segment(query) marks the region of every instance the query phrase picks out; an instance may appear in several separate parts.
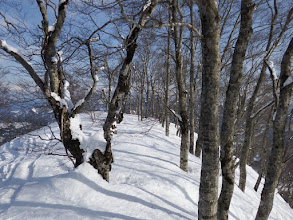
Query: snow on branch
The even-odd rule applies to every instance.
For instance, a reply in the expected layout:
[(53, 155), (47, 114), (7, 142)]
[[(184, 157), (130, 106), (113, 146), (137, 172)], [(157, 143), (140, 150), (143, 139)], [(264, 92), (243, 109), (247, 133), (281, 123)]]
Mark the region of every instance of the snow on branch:
[(72, 102), (70, 93), (68, 89), (69, 85), (69, 82), (66, 80), (64, 80), (63, 85), (63, 90), (64, 100), (66, 103), (68, 108), (68, 112), (72, 113), (71, 112), (74, 106)]
[(53, 23), (54, 24), (48, 27), (48, 32), (53, 32), (54, 31), (56, 26), (57, 20)]
[(146, 4), (144, 5), (143, 10), (144, 12), (151, 4), (151, 0), (148, 0)]
[(181, 122), (183, 122), (182, 119), (182, 117), (178, 114), (177, 114), (175, 110), (171, 109), (170, 110), (177, 119)]
[(55, 99), (55, 101), (59, 102), (60, 104), (60, 108), (63, 108), (65, 106), (68, 110), (68, 107), (67, 102), (63, 99), (57, 94), (53, 92), (51, 92), (51, 97)]
[(59, 0), (59, 5), (60, 5), (66, 2), (68, 0)]
[(269, 68), (270, 72), (272, 76), (273, 81), (274, 80), (277, 80), (278, 79), (274, 65), (274, 62), (272, 61), (269, 62), (265, 61)]
[(0, 48), (9, 54), (19, 63), (24, 67), (35, 82), (43, 92), (45, 91), (45, 87), (43, 82), (37, 74), (33, 68), (31, 63), (28, 61), (26, 59), (22, 54), (20, 51), (13, 47), (8, 44), (7, 43), (5, 40), (0, 40)]
[(5, 50), (5, 51), (9, 53), (12, 52), (16, 54), (22, 58), (25, 62), (31, 66), (33, 65), (28, 61), (26, 59), (19, 50), (15, 48), (8, 44), (7, 43), (5, 40), (0, 40), (0, 44), (1, 48)]

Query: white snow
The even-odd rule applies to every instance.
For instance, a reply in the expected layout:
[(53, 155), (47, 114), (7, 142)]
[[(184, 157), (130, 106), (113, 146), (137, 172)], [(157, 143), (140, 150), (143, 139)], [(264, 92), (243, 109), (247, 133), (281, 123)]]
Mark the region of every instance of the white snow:
[(58, 95), (56, 93), (52, 92), (51, 91), (51, 95), (56, 101), (60, 102), (60, 108), (63, 108), (63, 106), (66, 106), (68, 110), (68, 107), (67, 102)]
[[(65, 154), (62, 145), (57, 141), (44, 141), (35, 136), (25, 135), (15, 139), (1, 146), (0, 159), (0, 219), (14, 219), (18, 220), (29, 219), (81, 219), (97, 219), (102, 220), (123, 219), (150, 219), (154, 220), (197, 219), (198, 199), (198, 194), (200, 179), (201, 159), (189, 155), (189, 169), (187, 173), (179, 169), (180, 138), (175, 135), (176, 131), (175, 125), (171, 124), (170, 131), (170, 137), (165, 137), (163, 127), (154, 119), (150, 119), (138, 122), (136, 115), (125, 115), (124, 121), (118, 125), (118, 134), (113, 136), (113, 147), (114, 161), (110, 175), (110, 183), (104, 181), (97, 172), (87, 162), (73, 170), (73, 165), (66, 156), (60, 156), (48, 155), (48, 153)], [(253, 188), (258, 176), (254, 170), (247, 166), (247, 184), (245, 194), (235, 185), (229, 216), (229, 220), (250, 220), (254, 219), (259, 203), (262, 184), (258, 192), (254, 192)], [(84, 135), (89, 141), (82, 140), (93, 147), (101, 144), (102, 132), (102, 127), (106, 114), (102, 115), (95, 123), (85, 114), (74, 122), (77, 127), (82, 122)], [(279, 194), (275, 194), (274, 205), (269, 220), (293, 220), (293, 211), (285, 201), (281, 198)], [(59, 137), (59, 130), (55, 122), (51, 127), (56, 136)], [(44, 129), (32, 132), (45, 138)], [(50, 130), (46, 128), (47, 136), (52, 137)], [(239, 170), (236, 170), (236, 184), (239, 177)]]
[(75, 109), (82, 105), (85, 101), (84, 99), (81, 99), (75, 104), (74, 109)]
[(10, 53), (10, 51), (16, 53), (14, 54), (18, 54), (22, 59), (26, 61), (26, 63), (30, 65), (31, 66), (33, 65), (28, 61), (27, 60), (19, 50), (13, 47), (6, 42), (6, 40), (0, 40), (1, 45), (4, 49), (5, 47)]
[(56, 64), (58, 61), (58, 56), (56, 55), (51, 58), (51, 62)]
[(99, 38), (101, 37), (95, 37), (97, 38), (92, 38), (91, 37), (90, 42), (95, 42), (101, 39)]
[(151, 0), (148, 0), (146, 4), (144, 5), (143, 10), (144, 12), (151, 4)]
[(275, 68), (274, 69), (274, 65), (273, 61), (270, 61), (268, 64), (270, 68), (272, 71), (271, 73), (273, 77), (273, 80), (277, 80), (278, 79)]
[[(57, 20), (55, 20), (55, 21), (52, 26), (51, 24), (48, 28), (48, 32), (53, 32), (55, 29), (57, 22)], [(61, 4), (61, 3), (60, 2), (60, 4)]]
[(59, 5), (60, 5), (65, 2), (67, 1), (65, 0), (59, 0)]
[(2, 47), (8, 48), (6, 49), (9, 51), (11, 51), (17, 54), (19, 54), (19, 51), (15, 48), (8, 44), (7, 44), (6, 40), (2, 40), (1, 43)]
[(177, 117), (180, 122), (182, 122), (182, 117), (178, 114), (177, 114), (175, 110), (171, 109), (172, 113)]
[(58, 51), (57, 54), (60, 61), (61, 63), (63, 61), (62, 56), (64, 53), (63, 51)]
[(96, 148), (100, 150), (102, 152), (104, 152), (106, 147), (106, 142), (104, 138), (103, 131), (103, 129), (100, 129), (95, 133), (88, 135), (85, 134), (80, 128), (81, 122), (80, 115), (75, 115), (75, 117), (74, 118), (70, 117), (70, 128), (72, 132), (71, 132), (73, 139), (76, 139), (80, 141), (81, 147), (85, 152), (83, 155), (85, 161), (88, 161), (93, 152)]
[(68, 81), (66, 80), (64, 80), (63, 85), (63, 89), (64, 99), (67, 104), (68, 108), (68, 111), (71, 112), (74, 106), (72, 102), (70, 93), (68, 89), (69, 85), (70, 85)]

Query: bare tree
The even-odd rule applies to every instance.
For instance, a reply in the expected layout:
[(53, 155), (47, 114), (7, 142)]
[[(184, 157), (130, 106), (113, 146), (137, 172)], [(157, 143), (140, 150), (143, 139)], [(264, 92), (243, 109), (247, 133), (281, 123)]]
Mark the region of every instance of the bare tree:
[[(240, 169), (239, 188), (243, 191), (245, 190), (246, 176), (246, 166), (248, 158), (252, 137), (253, 132), (252, 127), (255, 120), (255, 117), (252, 116), (255, 109), (255, 103), (260, 90), (264, 80), (266, 71), (266, 65), (263, 61), (260, 75), (252, 95), (250, 98), (247, 106), (246, 115), (245, 136), (243, 145), (241, 149), (240, 160)], [(271, 55), (276, 48), (279, 44), (284, 34), (287, 30), (289, 24), (292, 19), (293, 7), (289, 12), (286, 19), (285, 23), (282, 28), (277, 37), (273, 40), (274, 35), (274, 31), (278, 14), (277, 2), (274, 0), (274, 9), (270, 7), (271, 12), (272, 16), (271, 20), (269, 36), (267, 42), (264, 60), (268, 60)]]
[(212, 0), (198, 1), (198, 3), (202, 29), (202, 37), (201, 41), (202, 45), (202, 83), (201, 106), (200, 127), (201, 131), (200, 134), (202, 149), (202, 163), (200, 183), (198, 214), (199, 219), (217, 219), (218, 191), (219, 165), (219, 138), (218, 115), (219, 83), (221, 63), (220, 52), (220, 16), (217, 1)]
[[(137, 23), (131, 30), (126, 40), (125, 46), (127, 54), (123, 61), (121, 69), (120, 68), (118, 83), (115, 90), (111, 100), (109, 104), (108, 114), (105, 122), (103, 127), (104, 131), (104, 136), (107, 142), (106, 149), (104, 153), (98, 150), (94, 151), (93, 156), (97, 161), (101, 161), (103, 165), (103, 177), (108, 180), (109, 178), (109, 172), (111, 168), (111, 164), (113, 161), (111, 142), (112, 130), (113, 126), (118, 122), (122, 120), (123, 116), (123, 112), (119, 111), (119, 102), (120, 104), (120, 108), (124, 109), (122, 105), (124, 103), (123, 99), (126, 100), (129, 92), (130, 86), (130, 80), (131, 72), (130, 70), (133, 57), (137, 48), (137, 44), (136, 42), (141, 31), (144, 26), (148, 20), (150, 16), (154, 11), (157, 5), (158, 1), (156, 0), (152, 0), (149, 4), (145, 5), (141, 12), (140, 20)], [(124, 15), (126, 20), (128, 20), (124, 12), (122, 2), (118, 1), (122, 14)], [(121, 114), (117, 116), (117, 110)], [(98, 164), (93, 166), (99, 166)]]
[[(190, 50), (190, 83), (189, 94), (190, 92), (189, 99), (189, 113), (190, 129), (189, 127), (190, 133), (190, 139), (189, 152), (194, 155), (194, 143), (195, 123), (195, 84), (196, 84), (194, 71), (195, 73), (195, 49), (196, 51), (195, 44), (195, 34), (193, 30), (194, 29), (190, 29), (190, 45), (191, 43)], [(190, 22), (192, 26), (194, 26), (194, 22), (193, 5), (193, 1), (189, 1), (190, 17)]]
[[(77, 118), (78, 113), (89, 99), (94, 91), (97, 83), (96, 70), (93, 63), (91, 45), (96, 39), (88, 38), (81, 45), (87, 48), (90, 66), (90, 70), (93, 83), (91, 88), (84, 98), (74, 105), (72, 102), (68, 88), (70, 84), (66, 80), (62, 65), (62, 52), (57, 51), (57, 44), (65, 21), (68, 2), (68, 0), (60, 1), (59, 5), (56, 8), (56, 22), (51, 26), (49, 26), (49, 22), (47, 6), (42, 0), (36, 0), (37, 3), (42, 16), (42, 24), (41, 28), (42, 32), (41, 57), (45, 71), (42, 79), (31, 63), (16, 49), (7, 44), (4, 40), (0, 40), (0, 48), (8, 54), (12, 56), (28, 73), (40, 89), (50, 105), (54, 113), (55, 118), (59, 126), (61, 140), (66, 150), (70, 152), (75, 160), (73, 165), (76, 167), (83, 163), (84, 159), (83, 155), (84, 151), (78, 138), (73, 136), (72, 124), (72, 120)], [(80, 131), (82, 133), (80, 125)]]
[(263, 190), (261, 195), (261, 199), (258, 211), (256, 216), (256, 220), (263, 220), (267, 219), (271, 211), (273, 203), (274, 196), (274, 192), (278, 183), (280, 175), (284, 167), (285, 140), (285, 126), (286, 128), (288, 110), (292, 93), (293, 84), (292, 80), (291, 71), (291, 63), (293, 55), (293, 38), (292, 38), (284, 55), (282, 61), (281, 65), (280, 82), (280, 87), (276, 99), (277, 104), (275, 112), (273, 118), (273, 144), (272, 151), (270, 157)]
[[(189, 128), (188, 130), (189, 124), (188, 120), (187, 101), (187, 95), (186, 84), (183, 73), (182, 52), (181, 53), (182, 47), (183, 27), (178, 27), (176, 24), (174, 27), (173, 35), (175, 47), (175, 62), (176, 66), (175, 68), (177, 84), (179, 95), (179, 111), (180, 117), (178, 117), (181, 133), (180, 159), (180, 168), (185, 171), (189, 170), (188, 169), (188, 160), (189, 138)], [(173, 0), (171, 5), (172, 19), (172, 23), (178, 23), (178, 17), (177, 13), (179, 13), (180, 18), (180, 22), (182, 22), (183, 18), (182, 14), (180, 10), (179, 1), (177, 0)]]
[(233, 155), (233, 145), (234, 133), (235, 125), (234, 124), (236, 116), (236, 108), (238, 101), (238, 96), (241, 82), (242, 78), (243, 64), (248, 43), (250, 39), (252, 32), (252, 17), (254, 9), (254, 5), (252, 4), (252, 0), (241, 0), (241, 22), (240, 26), (239, 35), (235, 47), (231, 67), (230, 78), (225, 100), (224, 108), (223, 119), (221, 130), (221, 153), (220, 157), (222, 173), (222, 188), (221, 193), (219, 198), (218, 209), (218, 219), (228, 219), (228, 213), (231, 200), (233, 194), (234, 186), (234, 181), (235, 171)]

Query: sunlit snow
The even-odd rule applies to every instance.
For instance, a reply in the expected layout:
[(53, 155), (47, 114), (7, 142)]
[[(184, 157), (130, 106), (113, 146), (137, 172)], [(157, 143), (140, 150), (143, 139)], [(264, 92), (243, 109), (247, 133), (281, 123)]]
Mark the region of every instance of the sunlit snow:
[[(200, 178), (201, 159), (190, 154), (188, 174), (179, 169), (180, 138), (175, 135), (177, 130), (171, 123), (170, 137), (164, 136), (164, 129), (155, 119), (149, 119), (138, 123), (137, 116), (125, 115), (124, 120), (118, 127), (118, 134), (113, 136), (113, 147), (114, 161), (110, 175), (110, 183), (104, 181), (97, 172), (87, 162), (75, 169), (69, 159), (65, 156), (58, 156), (53, 154), (65, 155), (64, 149), (58, 140), (45, 141), (34, 135), (39, 135), (43, 138), (55, 138), (46, 127), (15, 139), (1, 146), (0, 159), (0, 219), (67, 219), (106, 219), (110, 220), (117, 219), (149, 219), (153, 220), (192, 219), (197, 219), (198, 197)], [(230, 220), (245, 220), (254, 219), (258, 206), (262, 184), (257, 194), (253, 189), (258, 176), (251, 168), (247, 167), (248, 175), (246, 191), (244, 194), (236, 185), (229, 215)], [(93, 122), (88, 115), (82, 114), (80, 120), (76, 118), (76, 126), (82, 123), (84, 136), (88, 139), (87, 143), (93, 147), (101, 145), (102, 126), (106, 115), (98, 112), (100, 120)], [(274, 206), (269, 219), (288, 220), (293, 220), (293, 209), (276, 193), (274, 202)], [(50, 126), (58, 139), (59, 130), (55, 122)], [(240, 173), (236, 170), (236, 183)]]

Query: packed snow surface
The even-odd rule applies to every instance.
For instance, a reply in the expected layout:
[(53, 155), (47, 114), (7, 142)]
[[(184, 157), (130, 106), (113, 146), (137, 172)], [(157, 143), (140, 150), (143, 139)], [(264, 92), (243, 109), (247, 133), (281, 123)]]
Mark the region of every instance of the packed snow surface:
[[(113, 137), (113, 145), (114, 161), (110, 175), (110, 183), (104, 181), (97, 172), (88, 163), (84, 163), (75, 170), (67, 156), (56, 156), (65, 154), (63, 147), (55, 138), (59, 138), (59, 130), (56, 124), (52, 124), (50, 128), (43, 128), (20, 137), (1, 146), (0, 157), (0, 219), (100, 219), (149, 219), (153, 220), (192, 219), (197, 219), (198, 199), (201, 160), (190, 154), (188, 174), (179, 169), (179, 154), (180, 138), (176, 136), (176, 128), (171, 124), (170, 138), (164, 135), (164, 130), (156, 120), (148, 119), (141, 122), (137, 122), (137, 116), (126, 115), (123, 122), (118, 125), (118, 134)], [(258, 192), (254, 192), (253, 187), (257, 179), (257, 174), (248, 166), (248, 173), (247, 186), (244, 194), (236, 185), (232, 201), (229, 219), (238, 219), (243, 220), (254, 219), (258, 207), (261, 187)], [(88, 115), (81, 115), (81, 121), (85, 135), (88, 135), (92, 145), (101, 143), (94, 141), (95, 135), (100, 136), (105, 115), (101, 113), (95, 113), (100, 115), (96, 122), (92, 122)], [(293, 220), (293, 211), (285, 201), (276, 192), (274, 206), (269, 219), (282, 220)], [(49, 131), (53, 130), (54, 135)], [(43, 139), (53, 139), (48, 141)], [(238, 170), (236, 174), (238, 179)]]

